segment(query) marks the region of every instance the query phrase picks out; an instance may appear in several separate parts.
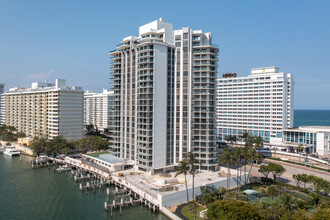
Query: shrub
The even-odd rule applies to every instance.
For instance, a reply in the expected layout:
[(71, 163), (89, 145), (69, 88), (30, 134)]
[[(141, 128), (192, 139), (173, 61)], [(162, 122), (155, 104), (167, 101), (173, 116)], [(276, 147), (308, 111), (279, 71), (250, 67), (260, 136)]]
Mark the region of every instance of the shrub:
[(266, 197), (268, 195), (266, 191), (264, 190), (266, 189), (261, 189), (259, 193), (259, 196), (262, 197)]
[(256, 207), (255, 207), (249, 203), (241, 202), (243, 201), (228, 200), (225, 200), (221, 201), (217, 201), (211, 204), (208, 208), (207, 215), (210, 220), (216, 220), (220, 219), (224, 220), (253, 219), (261, 219), (261, 217)]

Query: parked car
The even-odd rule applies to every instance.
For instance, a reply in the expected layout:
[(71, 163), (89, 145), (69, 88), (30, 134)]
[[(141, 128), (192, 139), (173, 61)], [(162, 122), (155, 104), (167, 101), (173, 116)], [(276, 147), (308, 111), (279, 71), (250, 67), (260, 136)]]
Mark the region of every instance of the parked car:
[(327, 157), (323, 157), (322, 160), (329, 161), (330, 161), (330, 159)]
[(304, 164), (308, 165), (312, 165), (313, 164), (309, 161), (305, 161)]

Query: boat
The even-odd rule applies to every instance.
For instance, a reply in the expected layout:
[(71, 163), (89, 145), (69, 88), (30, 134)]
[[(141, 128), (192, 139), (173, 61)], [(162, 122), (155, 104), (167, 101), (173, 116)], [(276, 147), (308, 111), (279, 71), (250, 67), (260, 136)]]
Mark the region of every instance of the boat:
[(56, 169), (57, 172), (61, 172), (70, 171), (72, 168), (70, 166), (66, 165), (63, 165)]
[(13, 147), (6, 147), (3, 153), (4, 155), (11, 156), (19, 156), (20, 154), (20, 152), (16, 149)]
[(48, 158), (47, 155), (43, 154), (45, 153), (40, 153), (39, 156), (37, 156), (34, 162), (37, 163), (47, 163), (48, 162)]
[(5, 149), (4, 147), (0, 146), (0, 154), (4, 153)]

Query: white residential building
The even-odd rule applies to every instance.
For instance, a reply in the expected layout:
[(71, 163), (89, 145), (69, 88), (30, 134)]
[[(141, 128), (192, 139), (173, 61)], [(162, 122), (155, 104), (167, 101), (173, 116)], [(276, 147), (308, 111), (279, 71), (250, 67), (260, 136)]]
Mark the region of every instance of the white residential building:
[(135, 161), (140, 170), (158, 170), (177, 163), (186, 156), (187, 152), (192, 151), (203, 165), (203, 169), (216, 169), (216, 85), (218, 48), (212, 45), (211, 34), (200, 31), (194, 31), (189, 28), (173, 31), (173, 25), (160, 19), (139, 27), (139, 37), (131, 36), (124, 38), (114, 51), (110, 51), (111, 59), (111, 72), (112, 86), (114, 93), (114, 105), (113, 144), (111, 148), (116, 156)]
[(56, 79), (55, 85), (45, 82), (40, 82), (32, 83), (32, 88), (13, 88), (4, 94), (4, 103), (5, 107), (4, 114), (4, 123), (15, 127), (20, 131), (25, 132), (27, 136), (34, 137), (43, 137), (51, 139), (57, 136), (61, 136), (69, 140), (81, 139), (83, 136), (83, 91), (81, 87), (67, 87), (64, 79)]
[(113, 91), (105, 89), (104, 88), (102, 93), (95, 93), (87, 91), (85, 91), (84, 96), (84, 124), (87, 125), (92, 125), (96, 126), (99, 130), (103, 131), (108, 128), (110, 127), (110, 123), (112, 122), (113, 111), (112, 106), (113, 108)]
[(280, 72), (278, 67), (266, 67), (264, 68), (253, 68), (250, 75), (246, 77), (237, 77), (235, 73), (224, 74), (223, 77), (218, 79), (217, 99), (217, 133), (219, 141), (225, 141), (225, 137), (229, 135), (234, 135), (239, 138), (245, 131), (253, 135), (260, 136), (268, 143), (282, 143), (282, 129), (293, 128), (294, 112), (294, 80), (292, 74)]
[(3, 110), (4, 105), (3, 107), (3, 100), (4, 102), (3, 97), (3, 95), (2, 95), (4, 92), (4, 84), (1, 84), (0, 82), (0, 125), (3, 124), (3, 117), (2, 117), (4, 109)]

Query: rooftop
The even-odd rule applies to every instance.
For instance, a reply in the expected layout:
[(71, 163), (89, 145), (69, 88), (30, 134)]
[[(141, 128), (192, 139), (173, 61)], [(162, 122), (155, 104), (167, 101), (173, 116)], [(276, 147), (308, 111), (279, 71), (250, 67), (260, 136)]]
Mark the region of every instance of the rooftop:
[(289, 131), (302, 132), (307, 132), (305, 131), (312, 132), (330, 132), (330, 126), (300, 126), (297, 128), (285, 129), (285, 131)]
[(100, 156), (96, 158), (99, 159), (109, 163), (116, 163), (125, 161), (124, 159), (113, 156), (110, 152), (109, 154), (104, 154), (98, 155)]

